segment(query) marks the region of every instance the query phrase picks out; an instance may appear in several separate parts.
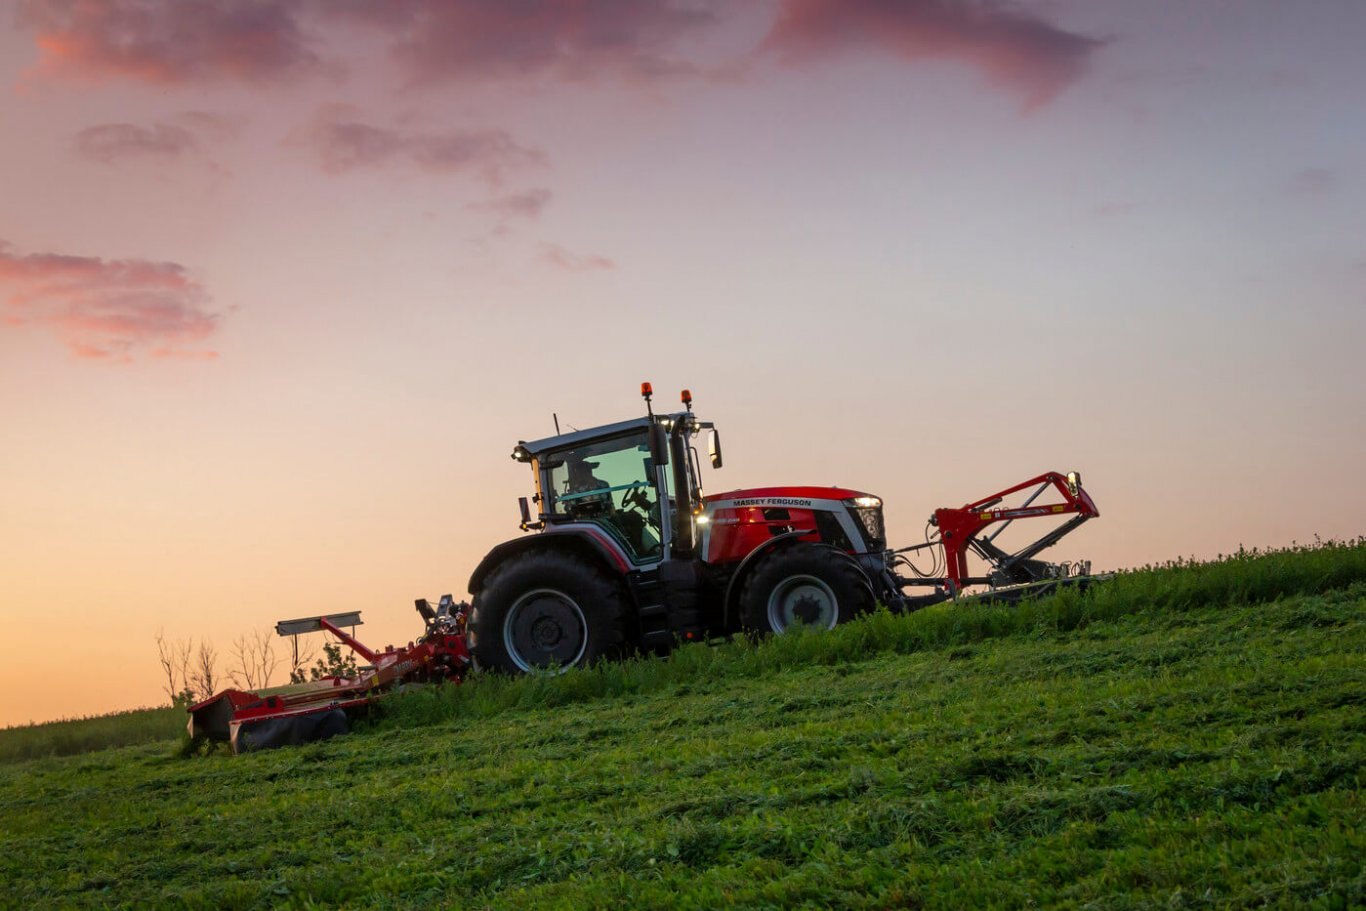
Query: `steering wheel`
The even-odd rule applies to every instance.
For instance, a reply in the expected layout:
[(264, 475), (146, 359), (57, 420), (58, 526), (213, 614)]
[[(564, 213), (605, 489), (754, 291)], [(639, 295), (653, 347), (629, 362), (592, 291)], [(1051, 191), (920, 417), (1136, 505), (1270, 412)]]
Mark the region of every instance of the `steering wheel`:
[(638, 509), (644, 514), (647, 525), (654, 529), (656, 533), (661, 533), (660, 506), (657, 502), (652, 501), (647, 492), (649, 487), (641, 486), (631, 490), (623, 498), (623, 508), (632, 507)]
[(633, 508), (648, 514), (652, 505), (649, 498), (644, 492), (644, 487), (633, 487), (623, 493), (621, 510), (625, 511)]

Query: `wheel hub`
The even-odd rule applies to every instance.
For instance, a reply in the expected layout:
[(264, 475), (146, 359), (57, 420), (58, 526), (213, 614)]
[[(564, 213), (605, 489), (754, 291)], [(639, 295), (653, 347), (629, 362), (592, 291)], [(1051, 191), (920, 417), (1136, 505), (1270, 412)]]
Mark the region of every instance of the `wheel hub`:
[(769, 598), (768, 615), (770, 628), (776, 632), (782, 632), (794, 625), (802, 624), (827, 629), (833, 628), (838, 619), (838, 601), (833, 591), (825, 581), (812, 575), (797, 575), (785, 579), (775, 586)]
[(587, 625), (582, 611), (573, 598), (557, 590), (540, 589), (523, 594), (509, 609), (503, 627), (504, 646), (513, 662), (519, 669), (529, 672), (542, 671), (552, 668), (566, 669), (581, 660), (587, 648)]
[(557, 620), (549, 616), (541, 616), (536, 619), (532, 625), (531, 631), (531, 638), (540, 648), (548, 649), (552, 647), (565, 636)]
[(815, 624), (820, 618), (824, 606), (818, 598), (803, 594), (797, 597), (792, 604), (791, 613), (804, 624)]

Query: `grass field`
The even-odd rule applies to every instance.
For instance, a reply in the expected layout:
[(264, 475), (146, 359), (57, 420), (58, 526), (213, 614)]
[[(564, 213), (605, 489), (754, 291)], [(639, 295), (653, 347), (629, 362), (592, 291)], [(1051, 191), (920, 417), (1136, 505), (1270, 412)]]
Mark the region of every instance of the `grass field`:
[(29, 759), (74, 755), (121, 746), (176, 739), (186, 729), (185, 710), (171, 707), (138, 709), (112, 714), (0, 729), (0, 764)]
[(641, 660), (545, 680), (480, 679), (463, 687), (393, 696), (363, 731), (320, 744), (253, 755), (178, 758), (168, 739), (73, 756), (19, 760), (0, 731), (0, 842), (0, 904), (16, 906), (349, 907), (1011, 907), (1359, 907), (1366, 903), (1361, 777), (1366, 738), (1366, 546), (1361, 541), (1128, 573), (1107, 585), (1014, 608), (943, 606), (905, 617), (877, 615), (826, 634), (793, 635), (756, 646), (688, 647), (668, 661)]

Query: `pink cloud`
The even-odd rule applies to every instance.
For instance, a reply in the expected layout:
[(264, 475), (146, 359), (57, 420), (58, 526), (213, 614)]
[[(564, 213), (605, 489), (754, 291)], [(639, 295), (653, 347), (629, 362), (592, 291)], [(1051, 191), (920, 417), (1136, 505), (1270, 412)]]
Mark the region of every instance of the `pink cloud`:
[(779, 18), (761, 49), (795, 65), (840, 52), (877, 49), (906, 61), (957, 60), (979, 69), (991, 83), (1020, 96), (1028, 109), (1044, 105), (1082, 75), (1092, 53), (1105, 42), (1061, 29), (1046, 20), (1008, 5), (987, 0), (784, 0)]
[(188, 129), (201, 140), (209, 140), (215, 142), (223, 142), (234, 139), (238, 136), (242, 127), (241, 119), (197, 110), (188, 110), (175, 115), (171, 118), (176, 125)]
[(297, 21), (295, 0), (39, 0), (20, 0), (19, 24), (34, 29), (40, 53), (39, 73), (94, 80), (123, 78), (160, 84), (204, 81), (222, 78), (259, 82), (270, 81), (318, 68), (319, 63)]
[(377, 34), (395, 65), (415, 85), (546, 76), (568, 82), (610, 78), (646, 84), (677, 76), (732, 78), (769, 54), (791, 64), (803, 64), (839, 52), (881, 51), (907, 61), (955, 60), (976, 68), (993, 84), (1018, 95), (1030, 109), (1045, 104), (1082, 75), (1093, 53), (1106, 42), (1067, 30), (1006, 0), (776, 0), (777, 19), (760, 48), (708, 69), (688, 56), (717, 34), (727, 5), (711, 0), (21, 0), (19, 22), (34, 31), (40, 52), (38, 72), (97, 80), (124, 78), (159, 84), (226, 80), (279, 84), (289, 77), (338, 67), (323, 64), (315, 40), (338, 22), (357, 24)]
[(322, 6), (333, 15), (345, 15), (393, 35), (392, 55), (415, 83), (428, 83), (551, 73), (567, 79), (587, 79), (605, 75), (645, 81), (698, 72), (696, 66), (675, 54), (675, 43), (716, 21), (708, 3), (673, 0), (340, 0)]
[(40, 54), (38, 74), (96, 80), (119, 78), (160, 84), (226, 80), (268, 82), (324, 68), (311, 30), (342, 20), (371, 27), (384, 36), (393, 59), (414, 83), (429, 83), (550, 73), (573, 80), (609, 75), (646, 81), (699, 70), (674, 52), (676, 42), (715, 22), (710, 0), (20, 0), (18, 24), (34, 31)]
[(201, 347), (217, 329), (218, 316), (207, 310), (208, 294), (179, 264), (144, 260), (112, 260), (52, 253), (20, 255), (9, 245), (0, 241), (0, 287), (10, 292), (4, 303), (6, 326), (41, 326), (54, 332), (75, 355), (84, 358), (131, 362), (137, 353), (160, 357), (217, 357), (216, 352)]
[(393, 159), (402, 151), (403, 144), (397, 132), (357, 122), (318, 122), (309, 129), (306, 139), (324, 170), (338, 175), (354, 169), (380, 165)]
[(583, 271), (612, 270), (616, 268), (616, 262), (606, 257), (595, 254), (575, 254), (557, 244), (546, 242), (541, 245), (542, 259), (555, 267), (570, 271)]
[(230, 172), (208, 156), (207, 149), (232, 139), (237, 135), (238, 125), (229, 119), (198, 111), (188, 111), (173, 116), (166, 122), (158, 122), (146, 126), (128, 123), (113, 123), (94, 126), (78, 131), (73, 140), (74, 151), (80, 157), (107, 165), (114, 165), (143, 161), (160, 165), (193, 159), (220, 177), (230, 176)]
[(148, 127), (125, 123), (114, 123), (85, 128), (75, 135), (75, 150), (80, 156), (107, 164), (126, 159), (144, 159), (175, 160), (197, 152), (196, 138), (190, 131), (173, 124), (158, 123)]
[(461, 130), (427, 133), (379, 127), (339, 116), (339, 110), (325, 110), (296, 139), (311, 149), (323, 170), (332, 174), (342, 174), (353, 170), (399, 164), (406, 164), (431, 173), (475, 172), (492, 185), (500, 185), (507, 171), (546, 163), (543, 152), (520, 145), (505, 131), (493, 129)]
[(538, 217), (549, 203), (553, 195), (550, 190), (543, 188), (535, 188), (522, 192), (500, 196), (483, 202), (471, 203), (468, 208), (492, 213), (503, 218), (519, 218), (534, 219)]

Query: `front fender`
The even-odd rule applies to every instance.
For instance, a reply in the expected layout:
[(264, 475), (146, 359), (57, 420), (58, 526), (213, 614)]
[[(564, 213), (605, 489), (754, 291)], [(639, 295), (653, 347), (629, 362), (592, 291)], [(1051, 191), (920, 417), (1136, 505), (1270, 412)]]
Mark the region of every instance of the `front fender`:
[(759, 557), (771, 551), (777, 546), (813, 534), (814, 530), (795, 530), (774, 536), (754, 549), (742, 559), (727, 583), (723, 603), (723, 624), (726, 629), (730, 630), (732, 610), (738, 597), (742, 581)]

